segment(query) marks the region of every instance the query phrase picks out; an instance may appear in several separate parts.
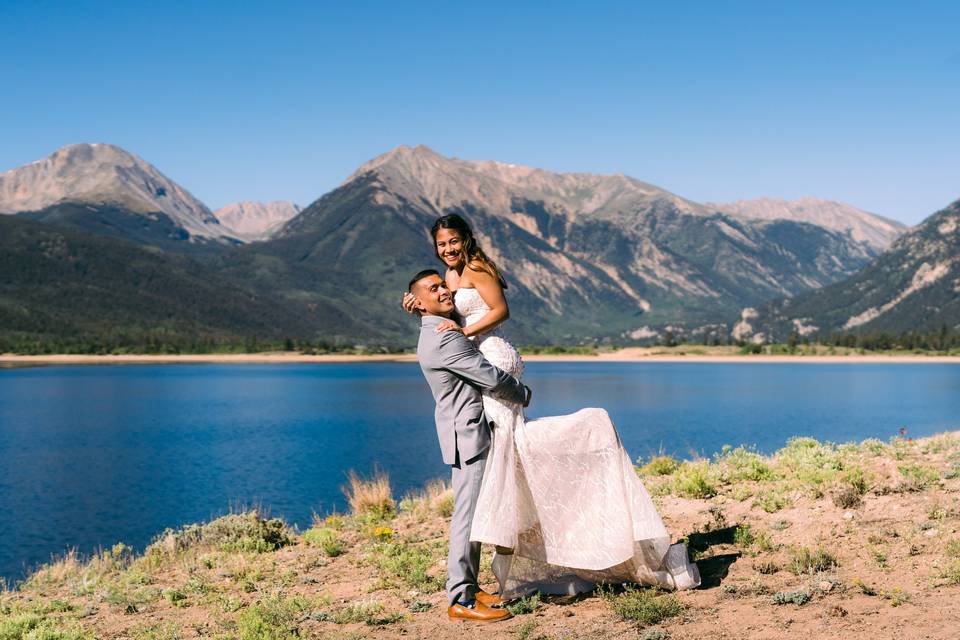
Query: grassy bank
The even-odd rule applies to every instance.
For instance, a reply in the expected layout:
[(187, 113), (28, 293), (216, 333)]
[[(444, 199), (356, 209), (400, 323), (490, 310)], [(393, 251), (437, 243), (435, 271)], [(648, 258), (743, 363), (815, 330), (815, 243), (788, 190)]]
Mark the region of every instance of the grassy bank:
[[(837, 446), (799, 437), (772, 456), (762, 456), (745, 447), (727, 448), (710, 460), (680, 461), (664, 456), (641, 461), (638, 469), (674, 536), (686, 538), (705, 579), (702, 589), (670, 595), (639, 587), (608, 586), (587, 597), (570, 600), (533, 597), (510, 604), (514, 619), (491, 626), (467, 627), (446, 621), (444, 595), (446, 529), (453, 497), (441, 481), (396, 501), (387, 478), (351, 479), (347, 491), (352, 513), (315, 519), (312, 528), (302, 532), (254, 510), (160, 534), (142, 554), (121, 544), (85, 560), (72, 553), (36, 571), (23, 583), (0, 593), (0, 640), (163, 639), (205, 637), (242, 639), (399, 637), (462, 638), (463, 634), (497, 638), (749, 638), (837, 637), (842, 638), (948, 638), (960, 624), (956, 603), (960, 593), (960, 434), (947, 434), (915, 441), (903, 438)], [(492, 584), (489, 553), (485, 551), (481, 579)]]

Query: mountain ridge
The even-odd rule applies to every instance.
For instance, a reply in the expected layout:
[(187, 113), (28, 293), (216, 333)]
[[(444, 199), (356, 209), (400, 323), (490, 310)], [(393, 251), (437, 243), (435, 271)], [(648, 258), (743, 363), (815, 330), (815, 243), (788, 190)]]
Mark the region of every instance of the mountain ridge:
[(114, 145), (99, 143), (82, 143), (64, 146), (45, 158), (0, 174), (0, 214), (16, 214), (39, 211), (63, 204), (113, 205), (118, 209), (142, 216), (166, 215), (177, 226), (185, 230), (189, 236), (214, 241), (233, 240), (207, 206), (148, 162), (132, 153)]
[(890, 249), (850, 278), (791, 299), (774, 301), (758, 309), (743, 310), (750, 318), (742, 317), (737, 338), (769, 341), (785, 340), (792, 332), (804, 336), (823, 336), (847, 332), (884, 332), (895, 334), (911, 331), (933, 331), (945, 326), (950, 330), (960, 330), (960, 199), (933, 214), (895, 241)]
[(250, 201), (243, 201), (229, 204), (214, 211), (213, 215), (219, 220), (221, 225), (230, 230), (234, 236), (246, 241), (257, 241), (267, 239), (282, 228), (284, 224), (302, 211), (302, 207), (290, 201), (277, 200), (268, 202)]
[(710, 207), (739, 216), (754, 219), (788, 219), (806, 222), (841, 232), (849, 232), (854, 240), (867, 243), (876, 250), (885, 250), (898, 237), (908, 229), (906, 225), (879, 215), (865, 211), (844, 203), (807, 196), (794, 200), (765, 197), (748, 200), (741, 200), (729, 203), (705, 203)]

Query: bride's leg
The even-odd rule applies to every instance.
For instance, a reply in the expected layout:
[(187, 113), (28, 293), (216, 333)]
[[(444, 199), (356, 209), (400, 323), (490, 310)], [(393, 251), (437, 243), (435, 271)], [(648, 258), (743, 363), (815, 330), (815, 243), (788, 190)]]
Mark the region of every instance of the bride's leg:
[(498, 582), (498, 593), (500, 597), (506, 599), (506, 585), (508, 580), (513, 559), (512, 549), (506, 549), (510, 552), (506, 554), (500, 554), (501, 547), (497, 547), (497, 551), (494, 556), (492, 564), (492, 571)]

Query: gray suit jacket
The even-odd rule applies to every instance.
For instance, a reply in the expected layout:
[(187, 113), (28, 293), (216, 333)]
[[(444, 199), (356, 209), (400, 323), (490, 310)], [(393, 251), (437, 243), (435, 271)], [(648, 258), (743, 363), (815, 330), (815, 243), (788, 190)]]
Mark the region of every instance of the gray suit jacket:
[(486, 361), (473, 342), (458, 332), (451, 331), (436, 333), (436, 326), (447, 318), (427, 315), (423, 316), (417, 352), (419, 363), (436, 402), (435, 421), (444, 464), (469, 461), (487, 449), (490, 442), (490, 430), (483, 413), (481, 390), (492, 393), (512, 402), (523, 403), (526, 398), (525, 386), (518, 380)]

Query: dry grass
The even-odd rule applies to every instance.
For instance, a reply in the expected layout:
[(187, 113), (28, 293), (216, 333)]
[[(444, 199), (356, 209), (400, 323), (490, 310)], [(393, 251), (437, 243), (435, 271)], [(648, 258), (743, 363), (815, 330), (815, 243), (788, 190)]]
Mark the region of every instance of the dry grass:
[(452, 515), (454, 503), (452, 487), (446, 482), (438, 479), (429, 482), (422, 491), (408, 493), (400, 503), (400, 511), (406, 513), (412, 513), (420, 520), (436, 515), (446, 518)]
[(371, 516), (377, 519), (388, 519), (396, 515), (396, 504), (393, 498), (389, 477), (381, 471), (376, 471), (373, 478), (369, 479), (361, 478), (355, 471), (350, 471), (348, 475), (348, 483), (343, 489), (353, 516)]

